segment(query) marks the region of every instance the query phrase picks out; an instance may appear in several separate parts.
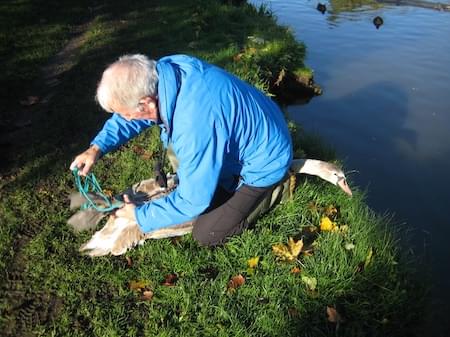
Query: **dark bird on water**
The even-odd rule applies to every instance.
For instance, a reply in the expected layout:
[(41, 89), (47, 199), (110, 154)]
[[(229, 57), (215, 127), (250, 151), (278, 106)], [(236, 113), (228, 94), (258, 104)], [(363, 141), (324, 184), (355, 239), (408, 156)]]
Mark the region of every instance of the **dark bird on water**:
[(373, 23), (378, 30), (380, 26), (383, 25), (384, 21), (383, 20), (380, 16), (376, 16), (373, 20)]
[(323, 14), (325, 13), (327, 9), (325, 4), (319, 3), (318, 2), (317, 9), (317, 10), (321, 12)]

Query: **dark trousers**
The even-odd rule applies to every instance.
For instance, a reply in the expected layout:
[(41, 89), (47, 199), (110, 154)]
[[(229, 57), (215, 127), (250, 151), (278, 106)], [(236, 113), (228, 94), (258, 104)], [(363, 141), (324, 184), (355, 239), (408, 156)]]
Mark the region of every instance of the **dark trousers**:
[(196, 220), (193, 227), (193, 236), (201, 245), (210, 246), (222, 245), (230, 237), (239, 234), (248, 226), (247, 218), (272, 189), (272, 186), (260, 188), (247, 185), (242, 185), (239, 189), (232, 193), (228, 192), (219, 186), (216, 191), (210, 207), (201, 215)]

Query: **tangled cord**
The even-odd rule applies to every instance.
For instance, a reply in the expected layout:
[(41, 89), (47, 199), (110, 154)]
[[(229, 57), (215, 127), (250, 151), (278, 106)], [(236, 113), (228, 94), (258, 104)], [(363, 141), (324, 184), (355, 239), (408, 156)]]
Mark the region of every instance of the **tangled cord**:
[[(78, 168), (74, 168), (72, 172), (75, 178), (75, 184), (78, 190), (82, 196), (86, 199), (86, 203), (82, 205), (82, 209), (94, 209), (100, 212), (109, 212), (115, 209), (120, 208), (124, 203), (120, 202), (113, 203), (109, 197), (103, 193), (101, 188), (98, 182), (93, 173), (89, 173), (84, 179), (78, 174)], [(100, 197), (106, 206), (101, 206), (96, 203), (88, 193), (95, 193), (96, 196)]]

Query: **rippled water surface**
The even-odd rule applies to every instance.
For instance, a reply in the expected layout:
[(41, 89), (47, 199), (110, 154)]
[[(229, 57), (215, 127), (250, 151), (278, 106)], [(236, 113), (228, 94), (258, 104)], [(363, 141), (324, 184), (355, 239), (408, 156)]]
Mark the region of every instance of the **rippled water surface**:
[[(307, 105), (289, 106), (290, 117), (302, 124), (306, 130), (320, 134), (323, 139), (335, 147), (346, 168), (358, 170), (358, 174), (352, 176), (352, 181), (362, 189), (368, 189), (368, 204), (377, 211), (395, 213), (397, 223), (405, 222), (413, 233), (413, 245), (420, 254), (425, 252), (431, 262), (435, 295), (440, 311), (449, 314), (450, 292), (450, 179), (450, 12), (418, 7), (419, 1), (407, 5), (361, 5), (365, 2), (339, 1), (322, 2), (328, 7), (324, 15), (316, 9), (318, 1), (297, 0), (271, 1), (251, 1), (257, 5), (264, 3), (273, 11), (281, 24), (290, 25), (298, 39), (307, 45), (307, 63), (315, 72), (315, 80), (324, 90), (324, 95), (312, 99)], [(377, 15), (383, 19), (383, 25), (376, 29), (372, 21)]]

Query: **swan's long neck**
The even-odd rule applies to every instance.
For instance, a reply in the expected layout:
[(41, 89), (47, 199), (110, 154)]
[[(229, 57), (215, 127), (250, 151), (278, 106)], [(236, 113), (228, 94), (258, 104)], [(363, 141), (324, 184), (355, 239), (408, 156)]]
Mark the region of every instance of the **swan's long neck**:
[(296, 173), (299, 173), (313, 175), (317, 176), (320, 175), (321, 171), (321, 166), (323, 162), (318, 160), (312, 159), (294, 159), (291, 165), (291, 169)]

